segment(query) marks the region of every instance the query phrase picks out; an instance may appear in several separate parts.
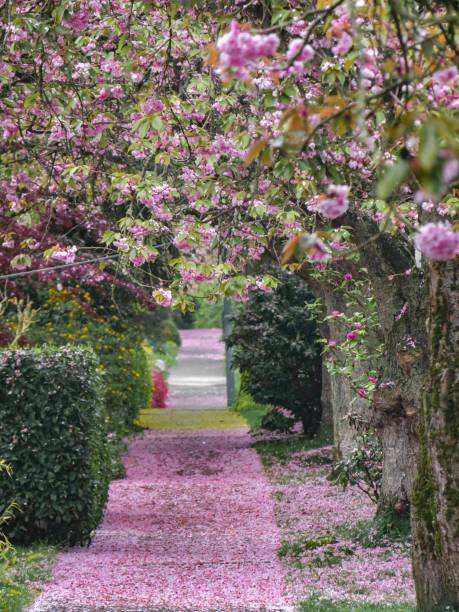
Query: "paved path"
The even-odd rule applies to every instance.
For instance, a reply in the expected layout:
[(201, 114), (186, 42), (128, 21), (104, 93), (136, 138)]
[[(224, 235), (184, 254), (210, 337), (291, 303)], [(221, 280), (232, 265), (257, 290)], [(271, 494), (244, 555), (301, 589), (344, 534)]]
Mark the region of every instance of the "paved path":
[(226, 408), (227, 404), (226, 397), (226, 386), (224, 352), (225, 348), (222, 339), (222, 329), (210, 329), (206, 330), (181, 330), (182, 343), (176, 365), (171, 369), (169, 381), (171, 392), (169, 406), (174, 409), (181, 409)]
[[(288, 609), (283, 598), (283, 571), (275, 553), (280, 541), (274, 517), (270, 486), (242, 421), (231, 422), (231, 429), (219, 421), (225, 413), (220, 380), (216, 381), (213, 392), (208, 385), (208, 397), (220, 393), (220, 410), (201, 410), (201, 396), (191, 379), (189, 385), (195, 388), (194, 402), (189, 400), (188, 386), (182, 384), (187, 375), (184, 363), (190, 363), (200, 382), (202, 372), (222, 371), (221, 357), (201, 357), (205, 352), (195, 333), (186, 332), (178, 367), (172, 374), (177, 382), (174, 402), (187, 398), (187, 410), (176, 411), (193, 419), (202, 412), (213, 418), (202, 428), (196, 420), (194, 431), (181, 426), (173, 430), (150, 430), (131, 444), (126, 458), (127, 478), (112, 482), (106, 516), (90, 547), (73, 549), (60, 555), (51, 581), (32, 609), (36, 612), (106, 611), (131, 612), (161, 611), (218, 612), (280, 610)], [(201, 367), (195, 368), (194, 354)], [(208, 361), (215, 361), (215, 371)]]

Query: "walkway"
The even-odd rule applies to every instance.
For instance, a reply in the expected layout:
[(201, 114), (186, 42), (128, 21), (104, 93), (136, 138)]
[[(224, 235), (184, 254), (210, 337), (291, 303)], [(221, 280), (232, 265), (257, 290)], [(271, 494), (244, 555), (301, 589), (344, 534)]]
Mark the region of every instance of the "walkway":
[[(60, 555), (51, 581), (32, 609), (36, 612), (110, 611), (125, 612), (167, 611), (214, 612), (287, 610), (283, 597), (283, 571), (275, 553), (280, 541), (274, 517), (270, 486), (242, 421), (233, 412), (228, 422), (222, 383), (223, 347), (217, 342), (219, 330), (183, 332), (183, 350), (170, 379), (173, 383), (173, 408), (154, 412), (166, 415), (157, 430), (150, 430), (131, 444), (126, 460), (127, 478), (111, 483), (109, 502), (104, 521), (89, 548), (75, 548)], [(154, 422), (156, 417), (145, 413), (141, 420)], [(204, 414), (204, 428), (197, 417)], [(195, 426), (191, 430), (186, 414)]]

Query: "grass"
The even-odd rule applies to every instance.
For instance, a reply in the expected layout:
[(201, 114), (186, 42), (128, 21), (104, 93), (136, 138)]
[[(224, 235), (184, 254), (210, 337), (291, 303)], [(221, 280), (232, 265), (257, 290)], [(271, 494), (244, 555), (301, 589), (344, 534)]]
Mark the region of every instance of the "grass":
[(303, 436), (294, 436), (281, 440), (263, 441), (255, 443), (255, 448), (260, 455), (264, 465), (269, 468), (275, 463), (287, 463), (293, 453), (315, 449), (332, 444), (330, 433), (328, 431), (324, 431), (311, 438)]
[(5, 561), (0, 561), (0, 612), (22, 612), (30, 605), (39, 593), (43, 582), (50, 578), (52, 567), (59, 547), (45, 544), (35, 544), (27, 547), (18, 547), (13, 551), (8, 553)]
[(239, 414), (246, 420), (252, 432), (260, 428), (262, 420), (265, 415), (269, 409), (269, 406), (254, 403), (254, 404), (243, 409), (239, 410)]
[(341, 527), (337, 532), (337, 536), (343, 538), (348, 539), (364, 547), (370, 548), (389, 545), (393, 543), (399, 543), (409, 545), (411, 540), (410, 517), (406, 515), (399, 515), (394, 512), (378, 513), (373, 520), (362, 521), (353, 527)]
[(246, 427), (246, 421), (237, 413), (231, 410), (223, 410), (213, 409), (203, 410), (149, 409), (141, 412), (137, 422), (142, 427), (162, 431), (174, 431), (214, 429), (220, 430), (241, 428)]
[[(232, 410), (244, 417), (248, 424), (251, 431), (255, 431), (261, 427), (262, 420), (271, 407), (268, 405), (257, 403), (251, 396), (251, 395), (244, 391), (240, 391), (237, 396), (237, 400), (232, 407)], [(241, 382), (239, 374), (239, 387)]]
[(325, 547), (336, 542), (335, 538), (328, 536), (321, 536), (316, 539), (313, 539), (302, 536), (292, 542), (284, 541), (277, 552), (279, 558), (287, 560), (289, 564), (295, 567), (302, 567), (302, 558), (305, 553)]
[(344, 601), (340, 602), (334, 602), (326, 600), (320, 600), (313, 598), (306, 601), (301, 602), (299, 609), (302, 612), (415, 612), (416, 609), (414, 605), (408, 604), (376, 604)]

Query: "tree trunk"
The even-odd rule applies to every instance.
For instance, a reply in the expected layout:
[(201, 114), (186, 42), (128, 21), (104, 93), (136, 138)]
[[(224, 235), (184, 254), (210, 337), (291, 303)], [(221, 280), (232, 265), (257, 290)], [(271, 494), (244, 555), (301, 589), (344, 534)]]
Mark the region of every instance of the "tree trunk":
[[(335, 264), (335, 269), (358, 273), (359, 267), (366, 267), (377, 304), (382, 336), (385, 348), (380, 364), (371, 364), (381, 369), (380, 382), (371, 409), (366, 401), (355, 398), (355, 393), (346, 379), (331, 377), (330, 395), (333, 411), (334, 440), (339, 454), (343, 456), (352, 447), (356, 432), (345, 417), (349, 413), (351, 399), (355, 399), (351, 409), (368, 417), (379, 432), (382, 441), (384, 452), (382, 487), (378, 510), (409, 511), (413, 482), (415, 476), (418, 446), (417, 431), (417, 419), (421, 409), (421, 390), (426, 361), (426, 332), (425, 325), (427, 304), (422, 270), (416, 269), (412, 245), (402, 236), (380, 234), (378, 226), (369, 218), (351, 210), (346, 217), (335, 223), (352, 226), (359, 242), (360, 262), (345, 262)], [(346, 295), (314, 278), (305, 265), (299, 273), (309, 285), (314, 294), (323, 300), (328, 315), (333, 309), (346, 311)], [(329, 340), (342, 336), (343, 331), (338, 320), (328, 322), (324, 334)], [(413, 274), (406, 274), (411, 268)]]
[[(358, 397), (348, 378), (343, 376), (330, 375), (325, 365), (327, 384), (323, 384), (322, 393), (327, 395), (321, 399), (330, 401), (332, 412), (332, 424), (333, 436), (336, 453), (339, 458), (345, 457), (354, 446), (357, 432), (348, 417), (351, 412), (360, 416), (363, 420), (368, 421), (370, 417), (368, 402)], [(346, 301), (339, 291), (328, 290), (322, 285), (318, 288), (321, 292), (320, 296), (328, 316), (334, 310), (346, 312)], [(322, 328), (322, 333), (327, 339), (336, 340), (344, 337), (348, 330), (338, 317), (330, 320)], [(359, 365), (364, 368), (364, 363)]]
[(333, 429), (333, 405), (332, 400), (331, 377), (323, 361), (322, 363), (322, 380), (321, 403), (322, 410), (321, 415), (321, 423), (320, 427), (321, 431), (331, 432)]
[(424, 612), (459, 611), (459, 367), (457, 351), (459, 344), (459, 266), (452, 262), (431, 265), (429, 282), (429, 294), (431, 308), (429, 322), (429, 366), (424, 388), (422, 409), (419, 421), (420, 447), (417, 475), (414, 487), (412, 524), (414, 541), (413, 564), (419, 610)]
[(373, 411), (375, 425), (380, 431), (384, 452), (382, 488), (378, 511), (393, 510), (404, 512), (409, 510), (418, 452), (417, 421), (421, 408), (421, 391), (426, 362), (426, 333), (425, 324), (427, 303), (424, 286), (424, 272), (416, 267), (412, 245), (401, 236), (381, 234), (374, 240), (379, 231), (369, 219), (354, 214), (351, 221), (361, 241), (360, 252), (369, 274), (378, 309), (378, 314), (385, 345), (380, 382), (374, 396)]
[[(418, 415), (421, 409), (421, 391), (424, 371), (426, 366), (426, 339), (425, 320), (426, 304), (422, 273), (415, 271), (412, 278), (401, 277), (389, 284), (382, 279), (372, 280), (378, 304), (379, 319), (383, 330), (385, 349), (380, 382), (375, 394), (372, 408), (375, 426), (379, 430), (383, 446), (384, 456), (382, 486), (378, 511), (393, 510), (404, 512), (409, 510), (418, 452), (417, 426)], [(403, 308), (406, 308), (406, 314), (399, 316)]]

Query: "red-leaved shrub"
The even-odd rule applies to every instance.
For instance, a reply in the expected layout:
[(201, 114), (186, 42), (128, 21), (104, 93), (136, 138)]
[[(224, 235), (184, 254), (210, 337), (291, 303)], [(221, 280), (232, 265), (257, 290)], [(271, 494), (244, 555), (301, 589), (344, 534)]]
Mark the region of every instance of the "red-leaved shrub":
[(168, 392), (168, 387), (162, 372), (158, 370), (153, 370), (152, 373), (153, 388), (152, 407), (155, 408), (166, 408), (167, 404)]

